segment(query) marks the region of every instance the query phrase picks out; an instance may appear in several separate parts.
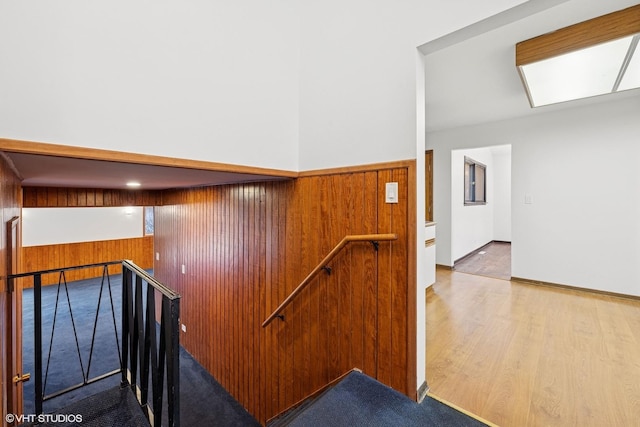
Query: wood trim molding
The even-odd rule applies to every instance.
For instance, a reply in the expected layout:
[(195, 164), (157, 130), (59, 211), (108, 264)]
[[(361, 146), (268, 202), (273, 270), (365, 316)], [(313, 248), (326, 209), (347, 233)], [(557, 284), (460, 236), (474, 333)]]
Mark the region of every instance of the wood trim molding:
[(288, 178), (319, 176), (394, 169), (415, 166), (416, 161), (412, 159), (388, 162), (312, 170), (298, 172), (294, 171), (256, 167), (188, 159), (183, 159), (161, 156), (108, 150), (20, 140), (0, 138), (0, 151), (30, 154), (44, 155), (92, 160), (110, 161), (126, 163), (183, 168), (249, 174), (258, 174), (277, 177)]
[(408, 168), (416, 164), (415, 160), (404, 160), (400, 161), (389, 162), (351, 166), (303, 171), (299, 172), (298, 177), (307, 177), (329, 175), (335, 175), (358, 172), (376, 171), (400, 168)]
[(427, 392), (427, 396), (466, 415), (490, 427), (498, 427), (497, 425), (490, 422), (491, 421), (486, 420), (479, 416), (456, 405), (446, 400), (439, 397), (431, 392)]
[(296, 178), (299, 173), (292, 171), (255, 167), (198, 160), (184, 159), (153, 155), (124, 152), (109, 150), (27, 141), (0, 138), (0, 151), (55, 156), (60, 157), (107, 161), (169, 167), (249, 174), (256, 174), (286, 178)]
[(16, 167), (12, 159), (5, 153), (1, 151), (0, 152), (0, 158), (4, 159), (10, 170), (14, 173), (17, 178), (21, 181), (24, 179)]
[(494, 242), (493, 240), (473, 250), (459, 258), (455, 260), (454, 261), (452, 268), (453, 269), (455, 268), (455, 264), (456, 264), (466, 259), (471, 256), (476, 254), (477, 252), (482, 250), (493, 243)]
[(516, 44), (516, 66), (524, 65), (562, 54), (609, 41), (640, 32), (640, 4), (631, 7), (582, 22), (530, 39), (520, 42)]
[(511, 279), (512, 282), (518, 282), (523, 284), (543, 286), (566, 290), (583, 292), (603, 295), (611, 297), (634, 300), (635, 301), (640, 301), (640, 296), (624, 294), (600, 290), (568, 285), (542, 281), (512, 276)]

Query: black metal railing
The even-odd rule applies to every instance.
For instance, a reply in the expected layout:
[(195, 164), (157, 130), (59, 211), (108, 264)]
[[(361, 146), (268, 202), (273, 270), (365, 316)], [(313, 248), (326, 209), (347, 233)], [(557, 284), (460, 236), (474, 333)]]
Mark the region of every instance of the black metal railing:
[[(145, 271), (126, 259), (123, 263), (123, 300), (122, 322), (123, 326), (122, 341), (122, 381), (129, 384), (136, 395), (147, 417), (153, 426), (161, 426), (161, 419), (163, 415), (163, 393), (165, 389), (164, 374), (166, 369), (167, 416), (169, 426), (179, 426), (179, 307), (180, 296), (153, 278)], [(156, 291), (161, 295), (160, 307), (156, 307)], [(158, 332), (157, 325), (157, 310), (160, 311), (160, 327)], [(149, 382), (151, 372), (151, 389)]]
[[(52, 399), (120, 372), (120, 368), (107, 373), (92, 377), (90, 373), (96, 334), (97, 322), (105, 286), (108, 292), (110, 306), (118, 351), (120, 355), (115, 318), (115, 311), (112, 288), (109, 273), (109, 266), (122, 263), (118, 261), (110, 262), (16, 274), (8, 276), (9, 287), (13, 288), (13, 283), (16, 279), (33, 277), (33, 334), (34, 350), (33, 354), (34, 384), (34, 406), (36, 414), (41, 414), (43, 410), (43, 402)], [(102, 268), (102, 275), (95, 319), (92, 330), (91, 343), (88, 358), (84, 358), (80, 350), (80, 346), (74, 313), (69, 292), (66, 272), (88, 268)], [(73, 343), (66, 343), (73, 346), (77, 354), (83, 380), (79, 383), (63, 389), (56, 390), (49, 394), (46, 394), (53, 351), (53, 341), (56, 330), (61, 307), (66, 301), (73, 333)], [(42, 295), (42, 277), (51, 274), (58, 274), (51, 330), (46, 357), (46, 366), (44, 362), (43, 340)]]
[[(168, 397), (166, 410), (169, 426), (179, 427), (179, 295), (159, 282), (145, 271), (130, 261), (124, 260), (9, 275), (7, 279), (11, 289), (16, 279), (32, 277), (33, 281), (33, 329), (34, 409), (36, 414), (43, 414), (43, 402), (120, 373), (122, 377), (122, 385), (131, 386), (152, 426), (161, 426), (163, 413), (163, 392)], [(87, 268), (102, 268), (102, 275), (88, 354), (83, 358), (78, 332), (80, 326), (84, 329), (88, 325), (77, 325), (67, 281), (67, 272)], [(61, 306), (67, 305), (73, 337), (73, 343), (65, 343), (66, 349), (73, 347), (77, 355), (82, 377), (79, 383), (47, 394), (56, 328), (62, 328), (57, 324)], [(107, 293), (119, 362), (119, 368), (91, 377), (91, 368), (94, 354), (99, 317), (105, 289)], [(58, 274), (53, 315), (45, 365), (43, 344), (42, 287), (42, 277), (49, 274)], [(122, 265), (122, 305), (118, 307), (112, 287), (109, 267), (117, 264)], [(158, 332), (156, 310), (156, 291), (160, 296), (160, 328)], [(116, 317), (117, 307), (122, 309), (120, 335)], [(151, 371), (151, 406), (149, 406), (149, 375)], [(166, 383), (163, 377), (166, 370)]]

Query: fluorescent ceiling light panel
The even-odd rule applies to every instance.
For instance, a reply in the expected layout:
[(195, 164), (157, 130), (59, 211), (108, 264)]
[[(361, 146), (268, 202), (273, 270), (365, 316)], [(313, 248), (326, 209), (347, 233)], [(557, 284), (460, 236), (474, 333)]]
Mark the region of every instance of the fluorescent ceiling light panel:
[(618, 88), (618, 91), (627, 90), (636, 88), (640, 87), (640, 50), (638, 47), (638, 39), (640, 39), (640, 35), (635, 35), (635, 44), (630, 47), (635, 51), (629, 62), (625, 73)]
[(535, 107), (612, 93), (640, 87), (640, 51), (637, 47), (640, 39), (640, 4), (628, 8), (573, 25), (521, 42), (516, 45), (516, 65), (523, 81), (531, 106)]
[(531, 102), (534, 107), (573, 100), (610, 93), (613, 89), (631, 42), (632, 36), (624, 38), (529, 64), (520, 67), (530, 96)]

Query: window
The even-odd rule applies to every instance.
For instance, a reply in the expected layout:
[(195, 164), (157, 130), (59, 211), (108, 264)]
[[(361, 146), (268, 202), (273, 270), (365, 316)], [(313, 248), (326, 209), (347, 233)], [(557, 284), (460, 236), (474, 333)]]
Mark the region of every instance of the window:
[(464, 205), (471, 205), (486, 204), (486, 166), (468, 157), (465, 157), (464, 176)]
[(154, 208), (152, 207), (145, 207), (144, 210), (144, 235), (153, 235), (154, 233)]

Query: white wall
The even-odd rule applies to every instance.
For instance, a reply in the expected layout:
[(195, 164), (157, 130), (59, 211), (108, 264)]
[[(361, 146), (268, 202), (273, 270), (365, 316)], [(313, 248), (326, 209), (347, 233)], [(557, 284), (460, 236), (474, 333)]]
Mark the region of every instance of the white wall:
[(2, 1), (0, 17), (0, 137), (131, 152), (294, 170), (298, 168), (298, 94), (300, 42), (297, 3), (287, 0), (189, 0), (121, 0), (99, 1), (69, 0), (54, 2), (28, 1)]
[(416, 48), (425, 43), (524, 2), (520, 0), (496, 0), (481, 2), (466, 0), (453, 2), (441, 0), (413, 0), (378, 2), (362, 0), (329, 0), (321, 2), (307, 2), (302, 9), (300, 75), (299, 170), (307, 170), (410, 159), (416, 159), (416, 256), (418, 292), (417, 299), (417, 383), (419, 387), (425, 380), (426, 331), (425, 326), (424, 287), (426, 274), (423, 256), (425, 235), (424, 214), (424, 63)]
[(416, 152), (424, 152), (423, 147), (416, 149), (416, 82), (418, 72), (416, 68), (416, 48), (425, 43), (523, 2), (518, 0), (495, 0), (488, 2), (466, 0), (453, 2), (438, 0), (407, 0), (400, 2), (373, 2), (365, 0), (330, 0), (321, 2), (308, 2), (302, 9), (302, 40), (300, 98), (300, 169), (303, 170), (417, 158)]
[(500, 241), (511, 242), (511, 146), (492, 147), (493, 161), (493, 189), (494, 193), (493, 208), (494, 217), (493, 232), (493, 240)]
[(23, 247), (71, 243), (110, 240), (143, 237), (143, 207), (102, 207), (90, 208), (22, 208), (22, 243)]
[[(454, 261), (461, 258), (493, 240), (495, 194), (493, 190), (494, 174), (493, 156), (490, 147), (467, 150), (454, 150), (451, 154), (451, 183), (452, 193), (451, 197), (452, 250), (452, 256)], [(483, 205), (464, 205), (464, 172), (465, 156), (486, 165), (486, 191), (487, 203)]]
[[(637, 162), (640, 157), (638, 138), (640, 134), (640, 95), (617, 100), (518, 119), (427, 134), (427, 147), (434, 149), (434, 212), (438, 227), (437, 263), (452, 265), (451, 233), (451, 187), (449, 183), (452, 149), (479, 147), (494, 144), (512, 144), (512, 276), (631, 295), (640, 295), (640, 271), (637, 267), (640, 256), (640, 176), (637, 172)], [(532, 204), (524, 204), (527, 193), (532, 199)]]
[[(523, 0), (474, 1), (416, 0), (373, 2), (364, 0), (308, 2), (285, 0), (193, 0), (188, 2), (138, 0), (41, 2), (3, 2), (0, 18), (0, 95), (0, 137), (292, 170), (306, 170), (420, 158), (424, 151), (421, 82), (424, 71), (416, 60), (418, 46), (527, 1)], [(417, 160), (417, 242), (424, 241), (423, 159)], [(422, 359), (418, 359), (418, 385), (424, 380)], [(425, 277), (418, 261), (418, 283)], [(421, 345), (425, 336), (416, 338)]]
[[(494, 240), (511, 241), (511, 151), (509, 145), (460, 150), (452, 150), (451, 157), (451, 234), (452, 260), (455, 261)], [(486, 191), (487, 203), (483, 205), (464, 205), (464, 160), (465, 156), (486, 165)]]
[(426, 0), (371, 2), (363, 0), (312, 2), (241, 0), (192, 0), (188, 2), (137, 0), (47, 2), (28, 0), (3, 3), (0, 18), (0, 94), (0, 137), (292, 170), (303, 170), (416, 158), (415, 109), (416, 85), (415, 47), (526, 1), (522, 0), (462, 1)]

